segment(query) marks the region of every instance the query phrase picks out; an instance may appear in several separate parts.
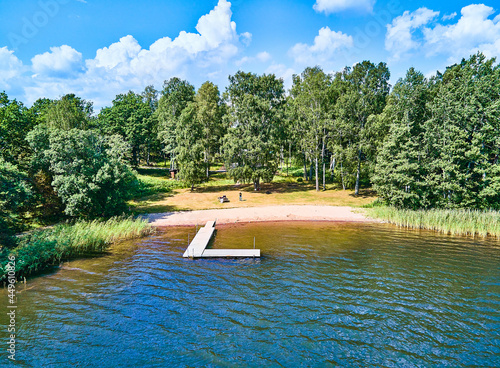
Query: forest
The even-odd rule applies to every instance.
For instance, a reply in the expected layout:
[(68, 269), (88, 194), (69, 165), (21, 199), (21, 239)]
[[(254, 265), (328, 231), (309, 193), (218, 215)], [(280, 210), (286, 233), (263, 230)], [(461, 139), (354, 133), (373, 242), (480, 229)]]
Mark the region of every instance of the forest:
[(212, 82), (205, 82), (198, 90), (186, 80), (174, 78), (164, 82), (161, 92), (149, 85), (144, 91), (116, 95), (111, 105), (96, 113), (91, 102), (70, 93), (56, 100), (41, 98), (28, 107), (4, 93), (0, 95), (0, 243), (8, 247), (12, 242), (12, 235), (23, 230), (27, 218), (56, 218), (91, 219), (118, 215), (128, 212), (126, 203), (138, 185), (135, 169), (141, 165), (164, 165), (177, 172), (178, 178), (191, 188), (208, 179), (211, 165), (224, 165), (233, 180), (252, 184), (257, 191), (261, 182), (271, 182), (278, 168), (287, 167), (292, 163), (303, 168), (304, 179), (315, 183), (316, 190), (324, 190), (326, 182), (334, 182), (344, 189), (354, 189), (357, 196), (361, 187), (372, 187), (382, 202), (397, 208), (412, 209), (500, 209), (500, 69), (495, 60), (478, 53), (429, 78), (412, 68), (393, 86), (389, 85), (390, 72), (386, 64), (364, 61), (333, 74), (327, 74), (319, 67), (311, 67), (294, 76), (292, 88), (286, 92), (283, 81), (272, 74), (258, 75), (241, 71), (229, 77), (229, 84), (222, 93)]

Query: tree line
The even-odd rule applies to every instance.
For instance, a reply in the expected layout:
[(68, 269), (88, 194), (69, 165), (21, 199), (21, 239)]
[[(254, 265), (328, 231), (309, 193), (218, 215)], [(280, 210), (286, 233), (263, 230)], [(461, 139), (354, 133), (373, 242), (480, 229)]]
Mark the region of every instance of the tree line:
[(361, 186), (372, 186), (383, 200), (400, 208), (500, 208), (500, 181), (498, 160), (500, 143), (499, 123), (500, 97), (499, 68), (494, 59), (488, 59), (479, 53), (429, 78), (412, 68), (391, 88), (389, 83), (390, 73), (386, 64), (364, 61), (335, 74), (327, 74), (319, 67), (310, 67), (294, 77), (291, 89), (286, 91), (282, 80), (273, 75), (239, 72), (229, 77), (229, 83), (223, 94), (212, 82), (206, 82), (197, 90), (188, 81), (175, 78), (165, 81), (160, 92), (150, 85), (141, 93), (130, 92), (117, 95), (110, 106), (95, 114), (92, 103), (72, 94), (66, 95), (57, 100), (39, 99), (29, 108), (1, 92), (0, 97), (0, 225), (3, 229), (14, 228), (21, 216), (54, 216), (62, 213), (72, 217), (95, 217), (112, 215), (126, 210), (125, 202), (136, 182), (134, 167), (145, 164), (164, 162), (192, 187), (208, 179), (211, 164), (223, 162), (230, 176), (236, 181), (252, 183), (257, 191), (261, 182), (271, 182), (280, 166), (302, 166), (304, 179), (314, 180), (316, 190), (325, 189), (327, 182), (335, 182), (344, 189), (351, 188), (358, 194)]

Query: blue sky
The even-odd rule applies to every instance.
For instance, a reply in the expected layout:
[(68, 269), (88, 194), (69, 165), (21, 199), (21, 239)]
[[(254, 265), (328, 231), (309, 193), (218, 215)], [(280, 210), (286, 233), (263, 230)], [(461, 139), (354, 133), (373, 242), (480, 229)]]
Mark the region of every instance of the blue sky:
[(494, 1), (479, 3), (463, 1), (341, 0), (247, 0), (173, 1), (147, 0), (142, 2), (127, 0), (19, 0), (15, 2), (1, 1), (0, 6), (0, 91), (5, 90), (9, 96), (30, 104), (40, 97), (57, 98), (67, 93), (73, 93), (94, 102), (96, 109), (110, 105), (115, 95), (132, 90), (139, 93), (150, 83), (160, 90), (164, 81), (174, 76), (186, 79), (197, 87), (207, 80), (214, 82), (223, 90), (227, 84), (227, 76), (240, 70), (262, 73), (274, 73), (290, 87), (292, 75), (301, 73), (305, 67), (318, 65), (330, 73), (364, 60), (388, 63), (394, 84), (412, 65), (428, 76), (480, 50), (490, 57), (500, 57), (500, 11)]

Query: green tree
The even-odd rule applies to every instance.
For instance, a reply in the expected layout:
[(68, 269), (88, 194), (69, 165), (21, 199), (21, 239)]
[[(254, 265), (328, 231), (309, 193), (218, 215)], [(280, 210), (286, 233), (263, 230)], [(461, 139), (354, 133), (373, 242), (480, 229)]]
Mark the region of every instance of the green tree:
[(332, 94), (331, 82), (330, 78), (319, 66), (312, 68), (307, 68), (302, 72), (301, 76), (293, 75), (293, 86), (291, 90), (292, 104), (295, 110), (295, 116), (299, 119), (296, 123), (296, 130), (299, 136), (299, 144), (314, 162), (315, 166), (315, 174), (316, 190), (319, 191), (319, 167), (318, 163), (321, 158), (323, 174), (323, 190), (325, 190), (325, 180), (326, 164), (325, 157), (327, 140), (332, 123), (332, 115), (335, 102), (336, 96)]
[(2, 92), (0, 95), (0, 157), (9, 162), (17, 164), (21, 163), (24, 165), (26, 161), (29, 161), (29, 149), (24, 139), (26, 135), (34, 126), (34, 122), (24, 105), (16, 100), (9, 100), (8, 95)]
[(113, 102), (113, 106), (102, 109), (98, 117), (100, 130), (106, 135), (112, 135), (117, 134), (124, 138), (132, 147), (132, 154), (131, 161), (134, 166), (139, 165), (141, 154), (148, 160), (148, 150), (154, 145), (153, 141), (156, 130), (156, 120), (152, 117), (153, 113), (152, 104), (155, 104), (148, 98), (130, 91), (126, 94), (117, 95)]
[(500, 70), (494, 59), (487, 60), (484, 55), (479, 53), (460, 63), (449, 67), (441, 77), (435, 97), (430, 105), (431, 115), (426, 128), (431, 156), (429, 182), (436, 191), (436, 201), (435, 206), (449, 208), (461, 207), (472, 208), (500, 208), (500, 168), (498, 160), (500, 153)]
[(0, 158), (0, 246), (10, 246), (14, 244), (12, 237), (13, 232), (19, 229), (20, 223), (20, 213), (27, 210), (33, 193), (27, 175), (16, 166)]
[(64, 213), (70, 216), (91, 218), (101, 216), (109, 216), (123, 213), (126, 209), (125, 201), (134, 182), (135, 176), (124, 160), (129, 147), (120, 136), (103, 137), (94, 131), (73, 129), (69, 130), (51, 129), (44, 127), (39, 127), (28, 134), (27, 139), (35, 153), (34, 162), (41, 166), (48, 165), (48, 171), (52, 178), (52, 186), (64, 205)]
[(210, 160), (219, 149), (222, 143), (222, 139), (226, 132), (225, 126), (223, 124), (221, 102), (219, 91), (217, 86), (210, 82), (205, 82), (199, 89), (195, 97), (196, 107), (196, 119), (202, 128), (202, 136), (200, 137), (200, 141), (203, 147), (204, 161), (206, 168), (206, 177), (209, 177)]
[(253, 181), (255, 190), (260, 189), (260, 181), (271, 182), (278, 167), (280, 147), (283, 139), (284, 104), (286, 100), (283, 85), (283, 81), (272, 74), (259, 76), (251, 73), (245, 73), (241, 71), (229, 77), (230, 84), (227, 88), (226, 95), (230, 106), (228, 118), (231, 125), (225, 138), (224, 147), (225, 162), (231, 176), (236, 180)]
[(174, 77), (169, 80), (164, 82), (163, 88), (155, 115), (158, 122), (158, 137), (163, 146), (164, 153), (170, 157), (172, 169), (175, 165), (175, 155), (177, 144), (177, 138), (176, 133), (178, 120), (182, 112), (189, 102), (194, 101), (195, 93), (195, 88), (185, 80)]
[(204, 127), (199, 117), (198, 103), (190, 102), (181, 114), (178, 120), (176, 131), (177, 143), (176, 152), (176, 156), (179, 166), (179, 172), (180, 178), (184, 180), (187, 184), (191, 186), (191, 190), (194, 190), (194, 186), (202, 182), (206, 179), (204, 163), (204, 158), (205, 148), (203, 144), (204, 132)]
[(385, 63), (374, 64), (368, 61), (364, 61), (351, 68), (347, 68), (341, 73), (337, 74), (335, 84), (339, 90), (340, 95), (337, 101), (335, 112), (336, 116), (335, 123), (335, 129), (337, 135), (332, 142), (334, 151), (340, 151), (350, 167), (355, 167), (355, 195), (359, 194), (362, 163), (375, 161), (376, 146), (379, 142), (372, 139), (377, 136), (372, 133), (376, 130), (372, 125), (378, 121), (369, 117), (382, 113), (390, 87), (389, 83), (390, 73)]
[(74, 128), (79, 129), (87, 129), (91, 126), (93, 110), (93, 106), (92, 102), (83, 99), (72, 94), (67, 94), (60, 99), (52, 102), (49, 106), (45, 106), (46, 100), (39, 100), (43, 119), (48, 126), (53, 129), (58, 129), (69, 130)]
[(430, 112), (427, 105), (432, 99), (431, 86), (424, 76), (411, 67), (404, 78), (398, 81), (388, 99), (387, 104), (382, 114), (378, 117), (384, 126), (388, 126), (389, 131), (379, 152), (374, 176), (372, 180), (378, 195), (394, 206), (408, 208), (428, 208), (434, 200), (430, 197), (429, 184), (426, 179), (430, 162), (429, 152), (426, 145), (425, 124), (430, 117)]

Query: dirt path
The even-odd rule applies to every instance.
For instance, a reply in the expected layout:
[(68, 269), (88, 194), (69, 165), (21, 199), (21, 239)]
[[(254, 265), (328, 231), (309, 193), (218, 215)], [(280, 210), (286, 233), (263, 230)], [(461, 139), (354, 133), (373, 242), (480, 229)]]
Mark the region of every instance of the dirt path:
[(286, 205), (282, 206), (252, 207), (189, 211), (173, 212), (150, 214), (147, 217), (151, 224), (156, 227), (201, 225), (208, 221), (216, 219), (218, 224), (223, 224), (243, 222), (276, 221), (332, 221), (355, 222), (377, 222), (377, 220), (371, 219), (358, 212), (353, 212), (352, 207), (323, 206), (307, 205)]

